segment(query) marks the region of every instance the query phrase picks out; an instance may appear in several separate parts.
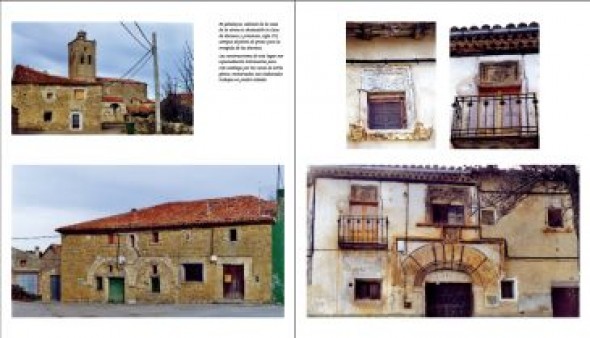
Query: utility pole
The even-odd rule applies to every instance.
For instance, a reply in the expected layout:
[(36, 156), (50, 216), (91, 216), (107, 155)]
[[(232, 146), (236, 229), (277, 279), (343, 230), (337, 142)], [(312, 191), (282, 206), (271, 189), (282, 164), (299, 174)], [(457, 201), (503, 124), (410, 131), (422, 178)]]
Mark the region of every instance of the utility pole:
[(159, 79), (159, 69), (158, 64), (157, 43), (156, 34), (154, 31), (152, 34), (152, 46), (151, 50), (153, 59), (154, 69), (154, 75), (155, 97), (155, 104), (156, 126), (156, 134), (161, 134), (162, 129), (160, 115), (160, 110)]

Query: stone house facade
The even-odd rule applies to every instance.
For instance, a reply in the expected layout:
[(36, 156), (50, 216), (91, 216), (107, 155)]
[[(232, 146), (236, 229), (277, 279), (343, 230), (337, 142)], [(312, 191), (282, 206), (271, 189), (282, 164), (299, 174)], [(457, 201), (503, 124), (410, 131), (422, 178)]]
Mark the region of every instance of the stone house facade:
[(166, 203), (117, 215), (58, 228), (62, 236), (61, 265), (61, 297), (64, 302), (163, 303), (196, 303), (229, 302), (262, 303), (270, 302), (272, 294), (271, 284), (272, 276), (271, 234), (276, 204), (251, 196), (239, 196), (186, 202)]
[(534, 22), (529, 24), (487, 25), (467, 27), (452, 27), (450, 34), (450, 49), (451, 87), (456, 93), (452, 106), (453, 115), (452, 120), (451, 143), (454, 148), (539, 148), (539, 113), (538, 109), (540, 64), (539, 48), (540, 44), (540, 29), (538, 24)]
[(57, 133), (98, 133), (124, 123), (129, 109), (133, 109), (146, 104), (151, 106), (153, 111), (154, 102), (147, 99), (147, 84), (136, 80), (102, 77), (97, 76), (96, 40), (87, 40), (86, 32), (80, 31), (68, 45), (68, 77), (51, 74), (22, 65), (16, 65), (13, 70), (12, 85), (12, 95), (13, 121), (16, 125), (16, 133), (34, 133), (38, 132)]
[(41, 269), (40, 253), (38, 247), (33, 251), (27, 251), (18, 249), (13, 247), (11, 251), (12, 257), (12, 269), (11, 280), (13, 285), (18, 285), (23, 288), (23, 290), (32, 295), (37, 295), (40, 293), (39, 280), (40, 269)]
[(47, 248), (41, 255), (40, 261), (39, 288), (42, 302), (61, 301), (61, 245), (55, 244), (50, 244)]
[[(572, 201), (567, 189), (560, 183), (528, 180), (523, 172), (490, 168), (462, 168), (365, 166), (310, 167), (308, 185), (308, 313), (312, 316), (346, 315), (441, 316), (579, 316), (579, 267), (578, 238), (574, 227)], [(510, 193), (517, 182), (531, 184), (519, 195)]]
[(434, 148), (433, 130), (435, 111), (435, 61), (436, 55), (435, 22), (346, 22), (346, 103), (348, 127), (348, 148)]

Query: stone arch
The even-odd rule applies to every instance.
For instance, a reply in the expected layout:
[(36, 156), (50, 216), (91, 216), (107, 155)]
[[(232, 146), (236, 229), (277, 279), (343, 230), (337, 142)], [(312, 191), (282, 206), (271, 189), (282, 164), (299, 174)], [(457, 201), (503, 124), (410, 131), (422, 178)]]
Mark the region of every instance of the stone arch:
[(162, 275), (167, 275), (171, 277), (177, 277), (175, 278), (170, 278), (170, 281), (176, 286), (179, 284), (178, 275), (175, 271), (175, 269), (171, 259), (168, 257), (146, 257), (139, 260), (136, 264), (134, 278), (134, 285), (138, 285), (141, 281), (142, 277), (145, 277), (146, 275), (150, 275), (150, 271), (153, 264), (158, 265), (159, 269), (164, 268), (168, 271), (160, 271), (159, 274)]
[(407, 287), (422, 287), (428, 274), (432, 272), (443, 270), (451, 270), (463, 272), (470, 276), (473, 284), (485, 288), (489, 286), (494, 287), (496, 286), (500, 276), (500, 266), (498, 262), (493, 260), (480, 250), (473, 246), (462, 243), (456, 243), (454, 244), (438, 242), (423, 245), (410, 253), (402, 262), (402, 267), (404, 282)]

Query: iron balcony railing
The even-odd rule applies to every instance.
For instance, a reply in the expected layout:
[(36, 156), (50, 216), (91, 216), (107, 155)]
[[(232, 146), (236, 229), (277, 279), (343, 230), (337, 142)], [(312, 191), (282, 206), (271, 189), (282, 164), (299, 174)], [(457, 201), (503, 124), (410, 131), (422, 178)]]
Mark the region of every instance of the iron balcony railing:
[(528, 93), (524, 94), (482, 95), (457, 96), (453, 104), (454, 114), (451, 134), (451, 138), (498, 137), (533, 137), (538, 136), (538, 100), (535, 93)]
[(372, 249), (383, 250), (387, 249), (388, 243), (388, 226), (389, 222), (387, 217), (362, 215), (341, 215), (338, 220), (338, 240), (340, 248), (349, 249)]

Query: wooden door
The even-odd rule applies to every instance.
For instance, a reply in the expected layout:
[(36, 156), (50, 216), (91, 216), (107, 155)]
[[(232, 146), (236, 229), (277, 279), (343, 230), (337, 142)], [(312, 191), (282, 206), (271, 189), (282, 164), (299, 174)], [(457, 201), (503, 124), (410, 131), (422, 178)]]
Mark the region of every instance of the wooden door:
[(233, 299), (240, 300), (244, 299), (244, 265), (223, 265), (223, 295), (225, 299)]
[(473, 300), (472, 287), (471, 283), (426, 283), (426, 316), (431, 317), (467, 317), (472, 316), (473, 306)]
[(553, 315), (555, 317), (579, 317), (579, 287), (552, 287), (551, 297), (552, 301)]

